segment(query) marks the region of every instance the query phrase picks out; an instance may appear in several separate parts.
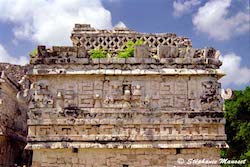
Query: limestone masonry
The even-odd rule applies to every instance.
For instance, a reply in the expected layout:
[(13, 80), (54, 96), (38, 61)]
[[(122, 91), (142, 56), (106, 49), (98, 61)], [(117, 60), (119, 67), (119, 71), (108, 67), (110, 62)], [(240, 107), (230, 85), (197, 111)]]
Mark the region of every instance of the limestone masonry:
[[(225, 74), (218, 68), (222, 65), (219, 56), (219, 52), (212, 48), (194, 49), (190, 40), (184, 37), (179, 37), (174, 34), (147, 34), (135, 32), (128, 29), (116, 28), (112, 30), (97, 30), (86, 24), (76, 24), (71, 35), (73, 46), (54, 46), (50, 49), (43, 46), (38, 46), (37, 53), (31, 56), (31, 62), (24, 77), (17, 83), (21, 86), (16, 88), (15, 82), (10, 82), (5, 77), (3, 84), (0, 79), (1, 95), (1, 125), (10, 130), (14, 128), (13, 124), (17, 124), (17, 128), (10, 134), (16, 134), (23, 143), (27, 142), (25, 149), (33, 151), (32, 166), (37, 167), (60, 166), (109, 167), (161, 167), (182, 165), (178, 158), (186, 160), (195, 158), (202, 159), (218, 160), (220, 148), (226, 147), (226, 137), (224, 129), (225, 120), (223, 116), (220, 86), (218, 80)], [(127, 58), (116, 58), (117, 53), (121, 51), (125, 43), (130, 40), (135, 42), (140, 39), (144, 41), (143, 45), (135, 46), (134, 56)], [(102, 48), (110, 54), (107, 58), (90, 59), (90, 49)], [(5, 124), (2, 116), (8, 113), (15, 115), (9, 117), (11, 125)], [(17, 122), (11, 123), (15, 120), (24, 121), (21, 125)], [(24, 119), (27, 112), (27, 127)], [(218, 163), (210, 166), (219, 166)], [(9, 133), (2, 135), (7, 137)], [(207, 166), (203, 164), (196, 166)]]

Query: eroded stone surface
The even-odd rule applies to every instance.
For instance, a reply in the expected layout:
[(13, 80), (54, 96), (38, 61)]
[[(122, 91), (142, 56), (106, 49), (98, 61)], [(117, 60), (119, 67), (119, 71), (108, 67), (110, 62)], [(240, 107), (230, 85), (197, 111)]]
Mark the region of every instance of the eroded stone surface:
[[(38, 166), (44, 167), (57, 166), (59, 165), (64, 167), (73, 165), (74, 166), (89, 167), (93, 166), (104, 167), (123, 167), (127, 166), (140, 167), (160, 167), (183, 166), (197, 166), (193, 164), (189, 165), (188, 164), (191, 160), (200, 159), (198, 160), (206, 159), (211, 161), (215, 161), (215, 164), (210, 164), (209, 166), (216, 167), (220, 166), (216, 161), (218, 162), (219, 156), (218, 149), (213, 148), (193, 149), (180, 149), (178, 153), (175, 149), (153, 149), (149, 148), (147, 149), (79, 149), (77, 153), (74, 153), (73, 149), (59, 149), (55, 150), (45, 149), (41, 149), (36, 151), (33, 156), (34, 158), (33, 165)], [(184, 160), (183, 165), (180, 159)], [(203, 164), (198, 166), (207, 166)]]
[(7, 64), (0, 64), (0, 106), (0, 166), (12, 166), (16, 163), (21, 163), (22, 161), (23, 150), (26, 144), (27, 130), (27, 106), (19, 103), (16, 97), (18, 91), (23, 90), (24, 82), (18, 83), (17, 81), (22, 78), (25, 72), (25, 67), (15, 65)]
[[(72, 33), (71, 37), (73, 44), (73, 46), (58, 47), (46, 48), (46, 46), (38, 46), (38, 51), (37, 55), (33, 55), (30, 62), (35, 65), (42, 64), (55, 64), (59, 67), (64, 66), (64, 68), (71, 68), (90, 69), (94, 70), (99, 69), (119, 69), (123, 70), (130, 69), (135, 69), (142, 68), (139, 66), (145, 66), (146, 69), (168, 68), (209, 69), (218, 69), (221, 64), (219, 57), (220, 53), (212, 48), (197, 49), (193, 48), (190, 39), (183, 37), (179, 37), (174, 34), (150, 34), (140, 33), (125, 29), (105, 30), (97, 30), (90, 27), (90, 25), (76, 25)], [(139, 40), (143, 40), (143, 45), (135, 47), (134, 56), (133, 58), (122, 59), (116, 58), (118, 52), (122, 50), (123, 46), (128, 41), (136, 41)], [(90, 59), (89, 50), (97, 48), (101, 48), (111, 54), (112, 58)]]
[[(28, 133), (26, 149), (33, 150), (33, 166), (99, 166), (176, 166), (178, 157), (187, 158), (205, 158), (209, 157), (219, 159), (219, 149), (227, 146), (225, 142), (226, 138), (224, 127), (225, 121), (223, 117), (222, 103), (219, 79), (225, 74), (219, 70), (221, 63), (219, 59), (219, 52), (212, 48), (198, 49), (193, 48), (189, 39), (171, 34), (143, 34), (126, 29), (104, 30), (97, 30), (87, 25), (76, 24), (71, 36), (73, 46), (67, 46), (47, 48), (43, 46), (38, 46), (38, 53), (31, 56), (31, 67), (27, 73), (27, 77), (22, 77), (21, 86), (17, 94), (17, 100), (19, 104), (28, 110)], [(135, 47), (134, 57), (126, 58), (116, 58), (117, 53), (122, 50), (122, 46), (129, 40), (135, 41), (141, 38), (145, 44)], [(90, 59), (89, 50), (100, 47), (111, 53), (111, 57), (98, 59)]]

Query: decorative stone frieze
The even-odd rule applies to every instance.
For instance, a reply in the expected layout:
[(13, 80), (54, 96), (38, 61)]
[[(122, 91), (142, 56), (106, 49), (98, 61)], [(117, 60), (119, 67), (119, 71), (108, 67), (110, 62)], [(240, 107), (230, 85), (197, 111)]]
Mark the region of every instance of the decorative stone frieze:
[[(32, 67), (27, 73), (30, 84), (29, 88), (20, 93), (20, 98), (29, 106), (28, 117), (28, 142), (26, 149), (33, 149), (33, 165), (38, 166), (78, 165), (83, 166), (163, 166), (178, 165), (177, 160), (179, 156), (190, 157), (212, 157), (218, 159), (219, 155), (219, 149), (227, 147), (224, 129), (225, 120), (223, 117), (220, 85), (218, 81), (224, 74), (219, 68), (221, 64), (218, 51), (212, 48), (198, 49), (193, 48), (189, 39), (171, 34), (151, 34), (139, 33), (127, 29), (97, 30), (88, 25), (82, 24), (76, 24), (71, 35), (73, 46), (53, 47), (48, 49), (44, 46), (38, 46), (38, 53), (32, 56), (31, 61)], [(129, 40), (136, 41), (140, 39), (144, 41), (143, 45), (135, 46), (133, 57), (125, 58), (118, 58), (117, 54), (122, 50), (122, 46)], [(100, 48), (111, 54), (106, 58), (90, 59), (90, 50)], [(160, 160), (166, 153), (165, 162)], [(96, 154), (100, 159), (96, 159), (92, 154)]]

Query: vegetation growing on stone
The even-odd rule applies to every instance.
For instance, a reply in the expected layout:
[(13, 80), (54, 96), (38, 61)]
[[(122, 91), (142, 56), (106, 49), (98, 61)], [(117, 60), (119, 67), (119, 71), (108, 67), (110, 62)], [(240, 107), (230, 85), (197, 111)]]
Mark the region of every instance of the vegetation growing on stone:
[(33, 58), (37, 56), (38, 52), (37, 48), (36, 48), (28, 54), (31, 56), (29, 57)]
[(102, 49), (96, 48), (98, 49), (94, 49), (90, 50), (90, 55), (92, 56), (89, 56), (93, 59), (98, 58), (106, 58), (107, 56), (107, 52)]
[(223, 158), (234, 159), (238, 159), (236, 160), (243, 159), (247, 159), (247, 165), (250, 161), (250, 87), (246, 87), (246, 89), (244, 90), (240, 90), (234, 91), (234, 98), (230, 100), (226, 100), (225, 103), (225, 110), (226, 126), (225, 128), (227, 136), (227, 142), (229, 146), (229, 148), (225, 150), (223, 150), (221, 154)]
[(122, 47), (123, 49), (123, 51), (118, 52), (118, 58), (125, 58), (132, 57), (134, 53), (134, 50), (135, 46), (138, 46), (143, 44), (144, 42), (144, 41), (140, 39), (135, 42), (131, 41), (131, 40), (126, 42), (124, 46)]

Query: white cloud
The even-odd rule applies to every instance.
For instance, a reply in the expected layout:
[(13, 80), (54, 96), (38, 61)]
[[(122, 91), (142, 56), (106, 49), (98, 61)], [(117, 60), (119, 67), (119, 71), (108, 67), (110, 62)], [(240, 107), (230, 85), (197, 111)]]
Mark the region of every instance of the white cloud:
[(203, 6), (199, 8), (197, 13), (194, 15), (192, 20), (196, 30), (200, 32), (208, 34), (211, 37), (217, 40), (226, 40), (235, 35), (241, 34), (245, 32), (250, 31), (250, 17), (248, 13), (246, 12), (239, 12), (231, 16), (230, 16), (228, 8), (229, 8), (231, 4), (231, 0), (212, 0), (210, 1), (209, 1)]
[(190, 12), (193, 8), (201, 3), (200, 0), (187, 0), (183, 1), (179, 0), (175, 0), (173, 3), (174, 13), (173, 12), (174, 16), (178, 16), (177, 17), (185, 14)]
[(14, 57), (10, 55), (9, 55), (5, 48), (0, 44), (0, 62), (2, 62), (14, 64), (24, 65), (28, 63), (29, 61), (27, 57), (23, 56), (16, 58), (18, 57)]
[(105, 28), (109, 29), (112, 28), (111, 13), (102, 6), (101, 0), (45, 0), (17, 0), (0, 0), (0, 9), (1, 13), (0, 17), (0, 21), (8, 21), (13, 23), (17, 26), (13, 29), (16, 39), (29, 39), (36, 42), (40, 44), (53, 45), (71, 45), (70, 37), (70, 33), (75, 23), (85, 23), (90, 24), (96, 28)]
[(227, 86), (231, 84), (239, 85), (244, 84), (249, 84), (250, 82), (250, 68), (244, 67), (242, 67), (241, 62), (241, 57), (237, 56), (235, 53), (231, 53), (220, 57), (223, 63), (221, 67), (221, 69), (225, 71), (226, 75), (226, 76), (223, 77), (221, 81), (222, 81), (223, 86)]
[(118, 22), (115, 26), (115, 27), (122, 28), (127, 28), (125, 24), (124, 23), (120, 21), (121, 22)]
[[(107, 1), (111, 3), (117, 3), (123, 0), (106, 0)], [(101, 0), (104, 1), (105, 1), (105, 0)]]

